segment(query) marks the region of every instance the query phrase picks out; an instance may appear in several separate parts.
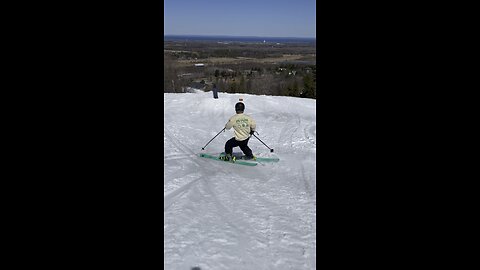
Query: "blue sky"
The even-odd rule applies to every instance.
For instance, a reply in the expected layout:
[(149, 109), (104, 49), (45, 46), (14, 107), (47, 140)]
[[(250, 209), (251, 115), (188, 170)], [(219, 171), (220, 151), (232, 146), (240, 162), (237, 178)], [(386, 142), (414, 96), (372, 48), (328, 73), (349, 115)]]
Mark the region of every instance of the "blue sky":
[(240, 36), (279, 37), (316, 37), (316, 0), (204, 0), (164, 0), (164, 35), (217, 35)]

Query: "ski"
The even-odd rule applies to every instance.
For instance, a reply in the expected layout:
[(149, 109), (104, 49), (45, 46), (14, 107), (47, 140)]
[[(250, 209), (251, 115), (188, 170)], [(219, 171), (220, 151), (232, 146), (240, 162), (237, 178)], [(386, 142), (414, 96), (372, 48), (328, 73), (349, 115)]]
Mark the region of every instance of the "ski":
[[(277, 157), (257, 157), (254, 159), (244, 159), (244, 157), (245, 157), (243, 153), (234, 152), (233, 155), (234, 156), (235, 156), (237, 160), (249, 160), (261, 162), (278, 162), (280, 159)], [(225, 153), (223, 152), (218, 156), (225, 156)]]
[(255, 162), (250, 162), (242, 160), (230, 161), (225, 161), (220, 159), (220, 155), (214, 155), (210, 154), (200, 153), (199, 156), (205, 158), (216, 160), (222, 162), (233, 164), (243, 165), (248, 166), (255, 166), (258, 164)]

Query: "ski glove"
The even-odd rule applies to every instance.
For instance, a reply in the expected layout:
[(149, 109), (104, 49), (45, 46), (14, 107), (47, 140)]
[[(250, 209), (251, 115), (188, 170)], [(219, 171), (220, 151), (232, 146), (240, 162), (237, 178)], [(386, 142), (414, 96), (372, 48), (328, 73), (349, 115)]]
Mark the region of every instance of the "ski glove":
[(252, 130), (250, 131), (250, 135), (254, 135), (254, 132), (256, 131)]

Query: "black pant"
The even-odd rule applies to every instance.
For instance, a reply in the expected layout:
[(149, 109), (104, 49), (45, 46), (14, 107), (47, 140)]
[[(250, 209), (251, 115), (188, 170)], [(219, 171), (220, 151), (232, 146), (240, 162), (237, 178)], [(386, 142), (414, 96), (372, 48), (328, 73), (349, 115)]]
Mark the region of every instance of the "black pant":
[(225, 147), (225, 153), (228, 154), (232, 154), (233, 152), (233, 147), (235, 147), (239, 146), (240, 148), (247, 157), (253, 157), (252, 150), (248, 147), (248, 143), (249, 139), (247, 139), (243, 141), (238, 141), (234, 138), (232, 138), (226, 142)]

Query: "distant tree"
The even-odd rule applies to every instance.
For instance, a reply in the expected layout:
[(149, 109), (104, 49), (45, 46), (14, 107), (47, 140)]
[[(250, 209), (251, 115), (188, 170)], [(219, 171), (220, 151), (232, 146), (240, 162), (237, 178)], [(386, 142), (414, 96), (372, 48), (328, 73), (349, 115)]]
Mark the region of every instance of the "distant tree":
[(178, 71), (176, 65), (176, 60), (174, 56), (169, 54), (164, 54), (164, 74), (163, 78), (164, 82), (164, 92), (179, 92), (179, 91), (183, 85), (181, 81), (178, 78)]
[(315, 94), (315, 86), (313, 76), (310, 74), (306, 74), (303, 78), (303, 90), (301, 96), (301, 97), (310, 98), (314, 98)]
[(281, 95), (281, 93), (282, 87), (280, 83), (278, 83), (277, 85), (276, 83), (274, 95)]
[(229, 90), (229, 93), (237, 93), (238, 89), (237, 91), (238, 87), (236, 82), (231, 82), (229, 88), (230, 92)]
[(300, 94), (300, 90), (298, 80), (294, 80), (293, 87), (293, 94), (292, 96), (298, 97)]
[(221, 79), (217, 81), (216, 85), (219, 92), (228, 92), (228, 90), (226, 86), (226, 84), (224, 80)]
[(240, 79), (240, 82), (238, 88), (238, 92), (240, 93), (244, 93), (248, 92), (246, 90), (246, 84), (245, 77), (242, 75)]
[(246, 93), (253, 93), (252, 82), (252, 80), (251, 79), (247, 79), (246, 84)]
[(218, 78), (220, 74), (220, 72), (217, 68), (215, 71), (215, 77)]
[(253, 92), (252, 90), (251, 92), (252, 94), (263, 95), (267, 95), (273, 93), (275, 89), (275, 79), (273, 75), (272, 74), (268, 74), (262, 77), (260, 76), (251, 79)]
[(294, 80), (292, 84), (290, 86), (289, 84), (288, 91), (288, 96), (297, 97), (299, 96), (299, 86), (297, 80)]

